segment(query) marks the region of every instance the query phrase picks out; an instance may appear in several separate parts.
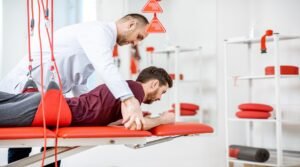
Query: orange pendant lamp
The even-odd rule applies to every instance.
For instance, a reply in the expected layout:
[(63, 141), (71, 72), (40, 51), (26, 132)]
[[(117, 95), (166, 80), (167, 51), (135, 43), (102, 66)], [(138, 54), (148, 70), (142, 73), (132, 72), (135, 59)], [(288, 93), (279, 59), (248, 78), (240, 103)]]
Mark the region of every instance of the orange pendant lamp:
[(149, 0), (145, 5), (143, 8), (142, 12), (145, 13), (162, 13), (163, 11), (159, 4), (156, 0)]
[(147, 32), (150, 33), (165, 33), (166, 31), (164, 27), (161, 23), (157, 17), (156, 13), (162, 13), (163, 11), (158, 2), (156, 1), (158, 0), (149, 0), (145, 5), (142, 10), (143, 13), (154, 13), (154, 16), (150, 23), (148, 29), (147, 27)]
[(150, 23), (148, 28), (147, 31), (147, 32), (152, 33), (165, 33), (166, 31), (162, 24), (161, 23), (158, 19), (156, 15), (156, 13), (154, 13), (154, 16)]

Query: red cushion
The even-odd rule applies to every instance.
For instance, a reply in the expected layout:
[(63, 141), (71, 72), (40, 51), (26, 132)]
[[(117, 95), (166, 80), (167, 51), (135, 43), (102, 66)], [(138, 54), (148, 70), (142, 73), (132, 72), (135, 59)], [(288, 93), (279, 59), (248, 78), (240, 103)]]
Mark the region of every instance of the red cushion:
[[(44, 129), (41, 127), (12, 127), (8, 128), (0, 128), (0, 140), (3, 139), (26, 139), (39, 138), (43, 138), (44, 136)], [(46, 129), (46, 132), (47, 138), (51, 138), (55, 137), (55, 136), (54, 132), (50, 131), (51, 130)]]
[[(175, 78), (175, 74), (174, 73), (170, 73), (169, 75), (173, 81)], [(183, 74), (179, 74), (179, 79), (182, 80), (183, 80), (184, 77)]]
[[(299, 70), (297, 66), (283, 65), (281, 66), (280, 67), (280, 74), (285, 75), (299, 75)], [(265, 75), (273, 75), (275, 74), (274, 70), (274, 66), (267, 66), (265, 69)]]
[[(46, 92), (44, 96), (45, 110), (46, 125), (54, 127), (57, 123), (59, 109), (60, 99), (62, 99), (61, 104), (61, 109), (60, 113), (59, 126), (69, 126), (71, 123), (72, 117), (70, 109), (67, 103), (60, 90), (52, 89), (51, 89)], [(43, 112), (42, 101), (39, 106), (32, 124), (32, 126), (43, 126)]]
[[(180, 111), (180, 115), (183, 116), (192, 116), (197, 114), (197, 112), (196, 111), (188, 110), (181, 109)], [(173, 112), (174, 113), (175, 112), (174, 108), (173, 110), (169, 110), (169, 112)]]
[(236, 114), (237, 117), (240, 118), (249, 118), (262, 119), (266, 119), (270, 117), (272, 115), (268, 112), (264, 112), (248, 111), (238, 111)]
[(151, 136), (151, 133), (147, 131), (135, 131), (126, 129), (122, 126), (105, 126), (101, 127), (64, 127), (59, 129), (58, 131), (58, 135), (59, 137), (68, 138), (95, 138), (114, 137), (144, 137)]
[(153, 135), (160, 136), (164, 136), (183, 135), (194, 134), (207, 133), (211, 133), (213, 132), (213, 128), (207, 125), (199, 123), (191, 123), (185, 122), (187, 123), (179, 122), (178, 123), (161, 125), (151, 129), (150, 131)]
[(237, 107), (241, 110), (246, 111), (258, 111), (269, 112), (273, 111), (273, 107), (269, 105), (256, 103), (243, 103), (245, 104), (241, 104)]
[[(194, 104), (190, 103), (180, 103), (180, 108), (186, 110), (191, 110), (192, 111), (199, 110), (200, 106), (199, 108), (199, 105)], [(172, 108), (174, 109), (175, 108), (175, 104), (172, 104)]]

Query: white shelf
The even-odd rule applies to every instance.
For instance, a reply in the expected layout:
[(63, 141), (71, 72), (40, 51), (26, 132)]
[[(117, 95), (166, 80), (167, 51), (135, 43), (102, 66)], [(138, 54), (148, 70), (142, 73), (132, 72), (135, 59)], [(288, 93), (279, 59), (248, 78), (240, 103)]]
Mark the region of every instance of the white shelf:
[(228, 120), (232, 122), (255, 122), (270, 123), (274, 123), (277, 121), (274, 119), (249, 119), (235, 118), (229, 118)]
[(286, 125), (300, 125), (300, 121), (292, 120), (283, 120), (282, 123)]
[[(172, 47), (162, 50), (155, 51), (151, 54), (168, 54), (175, 53), (175, 48), (177, 47)], [(199, 51), (203, 48), (202, 47), (190, 48), (183, 48), (179, 47), (179, 52), (183, 53), (184, 52), (190, 52)]]
[[(274, 166), (279, 167), (295, 166), (300, 167), (300, 159), (298, 156), (297, 158), (289, 156), (283, 155), (283, 125), (295, 124), (300, 125), (300, 120), (299, 122), (292, 120), (284, 119), (282, 113), (282, 107), (280, 98), (281, 94), (280, 79), (300, 79), (300, 75), (254, 75), (234, 76), (230, 76), (228, 70), (228, 65), (230, 61), (228, 56), (229, 52), (228, 44), (244, 44), (248, 45), (247, 50), (248, 60), (249, 64), (248, 69), (250, 69), (254, 65), (251, 61), (251, 57), (248, 55), (251, 55), (252, 44), (259, 44), (261, 41), (261, 37), (250, 38), (248, 37), (239, 37), (237, 38), (229, 38), (224, 40), (224, 68), (225, 78), (224, 76), (225, 84), (224, 82), (225, 87), (224, 91), (225, 95), (225, 133), (226, 139), (225, 144), (227, 149), (229, 146), (229, 128), (230, 130), (229, 123), (235, 122), (252, 123), (256, 122), (263, 123), (274, 123), (275, 131), (275, 140), (276, 144), (275, 146), (276, 150), (275, 154), (271, 154), (270, 159), (266, 163), (262, 163), (239, 160), (230, 158), (227, 151), (226, 161), (229, 162), (262, 166)], [(232, 95), (229, 91), (229, 84), (232, 79), (236, 82), (238, 80), (262, 80), (275, 79), (273, 84), (275, 88), (274, 104), (274, 110), (279, 111), (272, 114), (277, 118), (261, 119), (248, 119), (234, 118), (229, 116), (231, 109), (229, 109), (230, 99)], [(278, 33), (274, 33), (272, 37), (267, 37), (265, 41), (273, 42), (273, 54), (272, 58), (274, 61), (275, 66), (280, 66), (279, 41), (283, 40), (287, 40), (300, 39), (300, 36), (293, 36), (282, 35)], [(253, 145), (252, 142), (254, 135), (253, 131), (253, 126), (247, 124), (246, 129), (246, 145), (251, 146)], [(248, 100), (251, 101), (255, 100), (251, 92), (254, 85), (249, 84), (249, 93)], [(226, 163), (226, 167), (228, 167), (228, 163)]]
[[(273, 79), (276, 77), (273, 75), (261, 75), (259, 76), (234, 76), (231, 78), (238, 80), (253, 80), (268, 79)], [(280, 75), (280, 78), (300, 78), (300, 76), (298, 75)]]
[[(233, 122), (250, 122), (265, 123), (276, 123), (276, 120), (272, 118), (266, 119), (251, 119), (235, 118), (229, 118), (228, 121)], [(292, 120), (282, 120), (282, 124), (289, 125), (300, 125), (300, 121)]]
[[(237, 37), (235, 38), (231, 38), (225, 39), (225, 43), (226, 42), (229, 44), (247, 44), (260, 43), (261, 37), (250, 38), (246, 37)], [(300, 36), (293, 36), (283, 35), (279, 35), (279, 40), (285, 40), (300, 39)], [(268, 37), (267, 36), (266, 41), (271, 42), (269, 41), (274, 41), (274, 38), (272, 37)]]

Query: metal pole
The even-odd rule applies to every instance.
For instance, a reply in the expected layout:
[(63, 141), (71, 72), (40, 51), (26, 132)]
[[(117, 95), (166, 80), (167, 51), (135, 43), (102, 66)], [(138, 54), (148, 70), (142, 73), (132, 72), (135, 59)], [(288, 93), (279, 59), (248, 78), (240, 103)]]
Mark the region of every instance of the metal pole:
[(282, 117), (280, 103), (280, 60), (278, 51), (279, 47), (278, 45), (279, 41), (279, 33), (274, 33), (274, 51), (275, 67), (274, 65), (275, 71), (275, 100), (276, 118), (276, 136), (277, 154), (277, 164), (278, 166), (282, 166), (282, 161), (283, 159), (282, 154), (283, 156), (282, 149)]
[(179, 60), (179, 54), (180, 50), (179, 46), (177, 46), (173, 49), (175, 49), (175, 53), (174, 58), (175, 62), (174, 69), (175, 67), (174, 73), (175, 77), (174, 82), (175, 87), (174, 91), (174, 95), (175, 111), (176, 121), (180, 121), (181, 119), (180, 114), (179, 97), (179, 71), (178, 66), (179, 68), (179, 63), (178, 58)]
[[(247, 146), (252, 146), (253, 142), (253, 123), (254, 122), (250, 121), (246, 123), (246, 142)], [(250, 75), (251, 77), (253, 74), (252, 70), (252, 66), (251, 49), (251, 43), (250, 41), (247, 45), (248, 66)], [(248, 98), (251, 103), (253, 99), (252, 92), (253, 94), (253, 80), (251, 79), (248, 80), (249, 91)]]
[(224, 44), (224, 109), (225, 127), (225, 151), (226, 159), (226, 167), (229, 167), (229, 131), (228, 126), (229, 123), (228, 118), (229, 117), (228, 110), (228, 79), (227, 62), (227, 53), (228, 55), (227, 46), (227, 42), (225, 39)]

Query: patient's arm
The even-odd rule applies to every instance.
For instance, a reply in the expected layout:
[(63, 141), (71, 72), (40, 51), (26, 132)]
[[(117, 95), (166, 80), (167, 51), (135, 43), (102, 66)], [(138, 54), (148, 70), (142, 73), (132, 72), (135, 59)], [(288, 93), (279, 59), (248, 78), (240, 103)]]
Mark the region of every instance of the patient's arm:
[[(173, 123), (175, 120), (175, 114), (170, 112), (165, 112), (163, 113), (159, 116), (154, 118), (146, 117), (144, 118), (145, 122), (145, 123), (142, 130), (148, 130), (155, 127), (160, 125), (162, 124), (166, 124)], [(130, 126), (130, 130), (135, 130), (134, 124), (131, 128)]]
[[(154, 118), (148, 117), (149, 116), (144, 117), (145, 121), (145, 123), (143, 127), (143, 130), (148, 130), (152, 128), (162, 124), (166, 124), (173, 123), (175, 120), (175, 114), (171, 112), (164, 112), (159, 116)], [(118, 120), (118, 121), (110, 123), (109, 126), (112, 125), (122, 125), (122, 120)], [(136, 130), (135, 124), (134, 124), (128, 129), (132, 130)]]
[(175, 114), (170, 112), (166, 112), (162, 113), (160, 116), (153, 118), (145, 118), (145, 123), (143, 129), (144, 130), (148, 130), (162, 124), (169, 124), (174, 122), (175, 120)]

